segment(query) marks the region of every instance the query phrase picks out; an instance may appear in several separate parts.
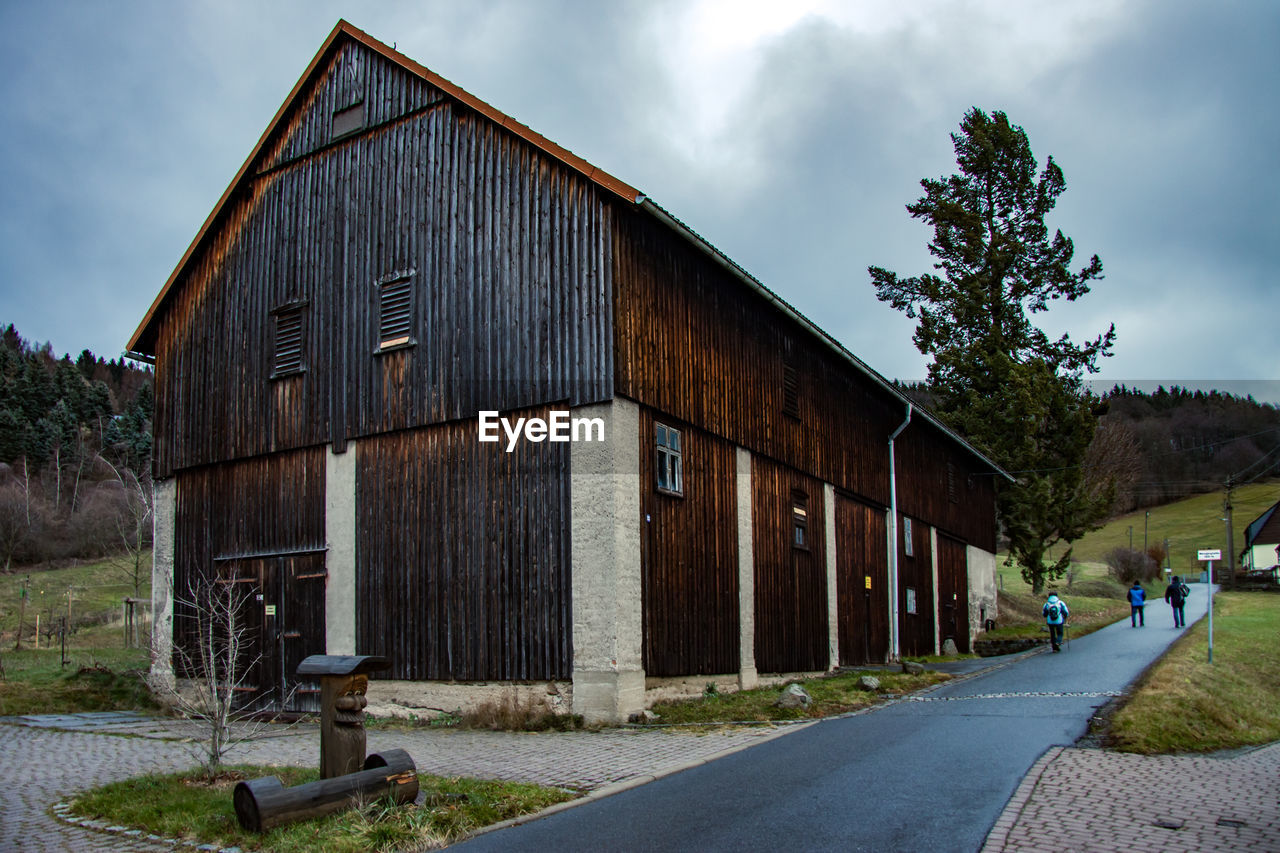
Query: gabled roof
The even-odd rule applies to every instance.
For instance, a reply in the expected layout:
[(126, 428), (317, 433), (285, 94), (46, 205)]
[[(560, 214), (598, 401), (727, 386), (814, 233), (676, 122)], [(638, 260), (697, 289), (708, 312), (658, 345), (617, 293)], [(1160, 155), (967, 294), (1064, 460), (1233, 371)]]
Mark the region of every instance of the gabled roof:
[(913, 411), (947, 435), (1005, 479), (1014, 478), (926, 410), (913, 403), (891, 383), (723, 253), (632, 186), (598, 168), (349, 23), (340, 19), (278, 110), (168, 278), (128, 344), (128, 354), (143, 358), (154, 357), (156, 327), (160, 311), (202, 245), (211, 235), (235, 192), (248, 178), (252, 166), (272, 141), (286, 128), (296, 101), (312, 84), (332, 53), (347, 40), (357, 42), (540, 149), (543, 153), (559, 161), (623, 200), (657, 219), (805, 329), (840, 358)]
[(1256, 539), (1270, 520), (1280, 507), (1280, 501), (1273, 505), (1247, 526), (1245, 532), (1245, 549), (1252, 547)]

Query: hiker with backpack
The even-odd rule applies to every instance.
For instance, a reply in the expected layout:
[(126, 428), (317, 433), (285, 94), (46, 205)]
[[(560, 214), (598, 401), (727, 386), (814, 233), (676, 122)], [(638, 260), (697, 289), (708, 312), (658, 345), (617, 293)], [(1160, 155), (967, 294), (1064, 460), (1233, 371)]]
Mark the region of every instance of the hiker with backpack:
[(1050, 593), (1042, 610), (1049, 632), (1053, 652), (1059, 652), (1063, 639), (1065, 623), (1069, 615), (1069, 610), (1064, 602), (1054, 593)]
[(1138, 580), (1134, 580), (1133, 585), (1128, 591), (1128, 599), (1131, 606), (1131, 623), (1132, 627), (1145, 627), (1144, 613), (1145, 599), (1145, 591)]
[(1185, 627), (1184, 604), (1190, 592), (1189, 587), (1181, 581), (1180, 577), (1175, 575), (1165, 591), (1164, 598), (1172, 607), (1175, 628)]

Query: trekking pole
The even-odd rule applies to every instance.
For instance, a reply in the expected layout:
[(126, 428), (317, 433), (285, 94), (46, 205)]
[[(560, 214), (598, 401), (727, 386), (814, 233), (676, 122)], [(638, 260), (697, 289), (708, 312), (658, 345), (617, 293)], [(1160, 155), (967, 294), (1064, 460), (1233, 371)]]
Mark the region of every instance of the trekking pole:
[(1066, 643), (1067, 650), (1069, 653), (1070, 645), (1070, 627), (1068, 623), (1064, 623), (1063, 629), (1064, 631), (1064, 639)]

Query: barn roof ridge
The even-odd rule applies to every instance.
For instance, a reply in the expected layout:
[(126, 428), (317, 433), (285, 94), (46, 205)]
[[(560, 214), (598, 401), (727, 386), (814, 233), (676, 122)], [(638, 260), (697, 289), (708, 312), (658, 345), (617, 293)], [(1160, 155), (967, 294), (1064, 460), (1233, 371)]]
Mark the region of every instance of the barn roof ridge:
[(588, 178), (595, 183), (663, 223), (781, 311), (835, 353), (905, 405), (911, 405), (920, 416), (967, 449), (1000, 476), (1013, 480), (1006, 471), (923, 407), (913, 401), (851, 351), (711, 243), (642, 192), (540, 134), (409, 57), (344, 20), (340, 19), (292, 88), (175, 267), (128, 343), (127, 355), (144, 360), (155, 353), (140, 349), (144, 343), (151, 347), (152, 326), (166, 298), (242, 183), (250, 176), (250, 169), (279, 129), (301, 93), (309, 85), (341, 37), (351, 39), (401, 67)]

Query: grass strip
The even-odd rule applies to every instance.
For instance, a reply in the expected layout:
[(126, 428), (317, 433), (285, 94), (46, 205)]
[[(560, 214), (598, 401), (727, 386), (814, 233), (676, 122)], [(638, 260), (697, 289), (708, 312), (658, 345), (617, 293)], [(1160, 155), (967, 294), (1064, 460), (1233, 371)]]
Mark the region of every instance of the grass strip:
[(1214, 598), (1214, 663), (1208, 663), (1208, 619), (1196, 622), (1140, 680), (1131, 698), (1113, 715), (1106, 745), (1121, 751), (1145, 754), (1205, 752), (1280, 741), (1280, 656), (1276, 652), (1276, 641), (1280, 634), (1280, 594), (1259, 592), (1221, 592)]
[[(700, 698), (662, 701), (654, 705), (651, 710), (659, 716), (658, 725), (698, 724), (738, 722), (777, 722), (824, 718), (857, 710), (884, 702), (890, 697), (916, 691), (950, 679), (949, 675), (932, 671), (916, 674), (879, 671), (858, 671), (818, 677), (798, 681), (813, 700), (809, 708), (780, 708), (775, 705), (783, 685), (726, 693), (708, 689)], [(877, 691), (868, 691), (859, 686), (863, 675), (874, 675), (881, 683)]]
[(167, 838), (273, 853), (309, 853), (316, 850), (337, 853), (443, 847), (484, 826), (537, 811), (579, 796), (571, 791), (523, 783), (419, 775), (421, 805), (401, 806), (378, 802), (318, 819), (280, 827), (258, 835), (241, 829), (235, 817), (231, 799), (237, 781), (274, 774), (290, 787), (319, 779), (315, 768), (239, 766), (226, 766), (212, 779), (200, 771), (163, 775), (150, 775), (109, 784), (78, 795), (72, 802), (72, 814), (138, 829)]

